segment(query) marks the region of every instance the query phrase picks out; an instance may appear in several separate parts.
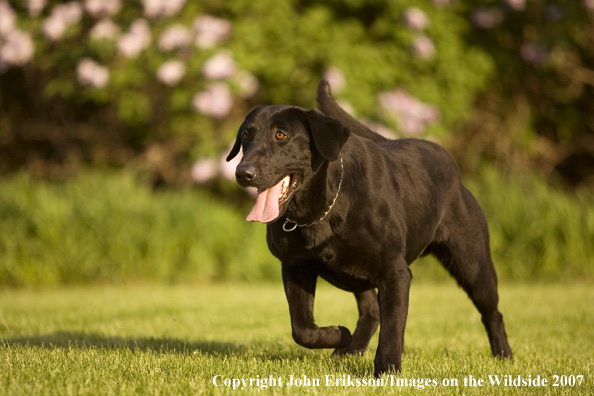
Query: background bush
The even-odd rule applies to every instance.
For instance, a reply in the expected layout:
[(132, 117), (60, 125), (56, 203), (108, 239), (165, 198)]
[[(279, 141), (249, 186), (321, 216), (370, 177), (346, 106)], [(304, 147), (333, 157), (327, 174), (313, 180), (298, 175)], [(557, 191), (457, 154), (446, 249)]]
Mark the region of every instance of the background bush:
[(178, 184), (189, 179), (178, 176), (193, 158), (217, 156), (226, 149), (244, 115), (253, 105), (279, 103), (313, 107), (316, 84), (323, 75), (330, 79), (339, 98), (359, 117), (393, 130), (396, 134), (438, 138), (453, 149), (465, 169), (475, 171), (481, 159), (489, 156), (503, 164), (530, 168), (573, 185), (591, 183), (594, 163), (592, 52), (591, 39), (593, 7), (590, 1), (529, 2), (524, 0), (489, 1), (413, 0), (402, 1), (362, 0), (316, 2), (289, 0), (245, 0), (195, 2), (154, 0), (132, 1), (49, 1), (40, 9), (33, 8), (34, 1), (2, 1), (4, 18), (0, 33), (0, 109), (4, 115), (0, 131), (0, 152), (6, 156), (0, 167), (3, 172), (26, 167), (44, 176), (71, 174), (82, 164), (129, 164), (133, 159), (138, 169), (147, 170), (157, 183)]
[[(98, 281), (213, 279), (278, 279), (278, 266), (264, 248), (263, 228), (242, 222), (247, 196), (221, 179), (233, 177), (233, 166), (221, 160), (249, 108), (267, 103), (315, 107), (315, 87), (322, 76), (329, 80), (340, 103), (377, 131), (396, 137), (414, 136), (438, 141), (452, 151), (489, 217), (495, 258), (504, 279), (592, 279), (592, 188), (594, 181), (594, 55), (592, 43), (594, 8), (593, 1), (457, 0), (359, 0), (315, 2), (304, 0), (211, 0), (198, 2), (157, 0), (0, 1), (0, 267), (0, 283), (14, 285), (55, 284)], [(437, 266), (421, 263), (417, 271), (430, 277), (442, 277)], [(249, 253), (242, 253), (231, 240), (249, 243)], [(192, 180), (200, 185), (199, 192), (188, 187)]]
[[(31, 286), (97, 282), (188, 282), (224, 280), (247, 281), (280, 280), (280, 264), (268, 251), (265, 241), (265, 225), (244, 222), (250, 205), (235, 209), (231, 199), (234, 194), (216, 195), (195, 189), (154, 192), (130, 175), (99, 172), (88, 172), (76, 180), (61, 183), (41, 182), (23, 174), (4, 179), (0, 185), (0, 285)], [(490, 227), (493, 257), (500, 280), (594, 281), (594, 245), (587, 242), (594, 240), (594, 200), (592, 196), (572, 197), (555, 191), (536, 178), (524, 175), (517, 177), (503, 176), (491, 167), (481, 169), (482, 178), (467, 182), (487, 214)], [(412, 269), (416, 280), (443, 280), (449, 277), (438, 263), (431, 259), (414, 263)]]
[[(81, 2), (51, 2), (35, 16), (21, 2), (11, 5), (16, 16), (15, 29), (29, 36), (34, 47), (30, 60), (6, 67), (0, 79), (3, 109), (9, 118), (2, 131), (5, 152), (10, 151), (12, 161), (3, 164), (4, 171), (27, 164), (42, 174), (60, 171), (60, 167), (39, 166), (29, 155), (34, 149), (36, 160), (65, 166), (83, 162), (123, 162), (166, 140), (169, 166), (177, 166), (176, 160), (207, 156), (217, 156), (226, 149), (246, 111), (255, 104), (282, 103), (314, 107), (315, 87), (321, 76), (328, 72), (337, 92), (359, 114), (410, 134), (440, 137), (470, 114), (474, 99), (493, 69), (493, 62), (487, 54), (464, 40), (468, 23), (458, 6), (437, 7), (429, 2), (329, 2), (322, 4), (281, 0), (185, 2), (131, 1), (114, 10), (109, 4), (121, 4), (113, 0), (93, 11), (94, 0)], [(65, 6), (74, 9), (77, 16), (58, 38), (48, 31), (48, 21), (59, 20)], [(204, 17), (226, 26), (207, 44), (199, 44)], [(174, 81), (158, 77), (160, 68), (173, 60), (186, 72)], [(406, 93), (408, 102), (381, 107), (379, 97), (395, 89)], [(179, 182), (158, 164), (150, 163), (151, 171), (168, 183)], [(214, 110), (197, 104), (197, 95), (211, 93), (208, 99), (217, 105)], [(178, 28), (177, 40), (165, 46), (164, 39), (172, 27)], [(98, 27), (107, 23), (116, 31), (98, 36)], [(152, 12), (149, 4), (161, 4), (162, 8)]]
[(276, 261), (265, 248), (265, 227), (246, 223), (241, 215), (218, 198), (199, 191), (169, 192), (154, 193), (129, 175), (90, 172), (74, 181), (59, 183), (39, 182), (26, 175), (18, 175), (2, 182), (0, 190), (0, 215), (2, 222), (0, 229), (0, 284), (20, 286), (51, 285), (96, 282), (196, 281), (203, 280), (250, 280), (273, 279), (277, 277)]

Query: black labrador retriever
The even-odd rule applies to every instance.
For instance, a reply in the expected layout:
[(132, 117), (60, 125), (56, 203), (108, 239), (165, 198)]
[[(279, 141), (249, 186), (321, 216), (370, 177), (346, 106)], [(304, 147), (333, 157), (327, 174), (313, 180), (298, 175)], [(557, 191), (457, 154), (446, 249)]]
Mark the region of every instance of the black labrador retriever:
[[(322, 80), (318, 89), (318, 102), (322, 112), (291, 106), (262, 106), (250, 111), (238, 132), (236, 142), (226, 160), (232, 160), (243, 148), (243, 157), (236, 170), (236, 179), (240, 185), (258, 187), (257, 200), (246, 220), (267, 223), (267, 240), (270, 251), (282, 262), (282, 277), (289, 306), (293, 339), (306, 348), (335, 348), (335, 355), (363, 353), (380, 323), (379, 343), (374, 363), (376, 377), (386, 372), (400, 370), (411, 280), (410, 264), (421, 255), (434, 254), (469, 296), (480, 313), (489, 338), (492, 354), (498, 357), (512, 358), (498, 303), (497, 278), (491, 258), (486, 220), (475, 198), (461, 183), (459, 168), (449, 153), (435, 143), (414, 139), (388, 140), (359, 123), (336, 104), (327, 83)], [(317, 276), (340, 288), (354, 293), (358, 304), (359, 318), (354, 333), (341, 326), (317, 327), (313, 312)]]

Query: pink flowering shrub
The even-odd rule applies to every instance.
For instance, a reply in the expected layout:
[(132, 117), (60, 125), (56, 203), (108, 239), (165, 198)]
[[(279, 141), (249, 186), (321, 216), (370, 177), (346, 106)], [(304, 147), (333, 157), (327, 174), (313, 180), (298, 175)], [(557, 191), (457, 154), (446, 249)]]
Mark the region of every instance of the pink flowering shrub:
[(434, 106), (425, 104), (421, 102), (402, 89), (400, 89), (390, 92), (384, 92), (380, 94), (379, 99), (380, 105), (389, 115), (393, 115), (397, 121), (399, 130), (408, 135), (418, 135), (424, 131), (429, 124), (439, 121), (440, 117), (440, 111)]
[(212, 117), (216, 119), (224, 119), (229, 113), (233, 104), (233, 96), (228, 86), (222, 83), (213, 83), (207, 87), (204, 91), (197, 93), (192, 100), (193, 107), (198, 112)]
[[(585, 32), (592, 31), (594, 0), (565, 0), (532, 6), (527, 0), (477, 1), (444, 0), (377, 2), (354, 0), (346, 3), (333, 1), (297, 6), (287, 0), (266, 0), (251, 2), (232, 0), (204, 2), (181, 0), (74, 0), (64, 1), (30, 0), (16, 1), (0, 0), (0, 102), (10, 121), (3, 143), (11, 140), (31, 123), (60, 125), (66, 115), (52, 116), (57, 103), (80, 124), (80, 120), (92, 120), (88, 124), (113, 135), (133, 148), (113, 154), (145, 149), (155, 141), (180, 141), (187, 159), (218, 161), (250, 107), (263, 104), (292, 104), (307, 107), (315, 106), (315, 87), (321, 76), (327, 79), (344, 108), (386, 135), (444, 139), (455, 129), (474, 118), (474, 110), (486, 93), (522, 92), (521, 97), (536, 105), (526, 122), (548, 120), (544, 125), (553, 137), (571, 136), (594, 125), (593, 116), (573, 113), (562, 102), (578, 101), (584, 109), (592, 102), (591, 64), (594, 54)], [(555, 93), (565, 97), (558, 106), (546, 107), (555, 101)], [(547, 90), (537, 82), (539, 78), (552, 83)], [(199, 162), (207, 175), (208, 162)], [(34, 102), (39, 105), (25, 109), (25, 105)], [(556, 127), (569, 122), (572, 128)], [(522, 129), (537, 132), (523, 124)]]
[(99, 65), (90, 58), (84, 58), (80, 60), (77, 66), (77, 72), (78, 80), (82, 86), (90, 86), (96, 88), (104, 88), (108, 84), (109, 80), (109, 70), (105, 67)]
[(63, 38), (68, 28), (78, 24), (81, 20), (83, 12), (81, 4), (75, 1), (71, 1), (66, 3), (56, 5), (52, 10), (51, 14), (44, 21), (42, 25), (42, 32), (49, 41), (55, 42)]
[(163, 83), (169, 86), (176, 86), (179, 82), (184, 76), (186, 72), (186, 65), (182, 61), (176, 60), (171, 60), (166, 62), (157, 69), (157, 78)]

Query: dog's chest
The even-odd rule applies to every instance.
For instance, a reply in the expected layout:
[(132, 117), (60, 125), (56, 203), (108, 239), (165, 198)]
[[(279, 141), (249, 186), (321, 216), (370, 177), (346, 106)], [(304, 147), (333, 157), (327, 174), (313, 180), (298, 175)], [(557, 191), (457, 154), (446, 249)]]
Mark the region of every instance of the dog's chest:
[(372, 262), (368, 261), (368, 257), (359, 253), (358, 250), (349, 245), (345, 245), (339, 241), (332, 241), (323, 246), (313, 249), (312, 253), (316, 257), (317, 261), (316, 270), (319, 275), (330, 283), (342, 289), (350, 291), (361, 291), (376, 287), (377, 280), (375, 278), (376, 273)]
[(376, 257), (381, 250), (374, 244), (355, 238), (344, 238), (339, 234), (333, 233), (328, 226), (327, 230), (322, 229), (296, 230), (290, 233), (276, 234), (269, 235), (269, 245), (272, 253), (283, 262), (299, 264), (300, 261), (315, 262), (316, 271), (320, 276), (339, 287), (348, 290), (366, 290), (373, 286), (377, 272), (374, 268), (376, 264), (382, 261), (381, 257)]

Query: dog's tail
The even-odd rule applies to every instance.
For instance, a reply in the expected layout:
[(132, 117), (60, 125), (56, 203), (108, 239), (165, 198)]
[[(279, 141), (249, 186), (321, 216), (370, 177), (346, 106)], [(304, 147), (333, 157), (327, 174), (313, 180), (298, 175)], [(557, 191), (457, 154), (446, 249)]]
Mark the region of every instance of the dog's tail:
[(388, 139), (373, 131), (354, 118), (338, 105), (332, 95), (329, 84), (323, 78), (318, 85), (317, 100), (320, 110), (327, 116), (332, 118), (338, 121), (353, 133), (379, 143), (387, 141)]

